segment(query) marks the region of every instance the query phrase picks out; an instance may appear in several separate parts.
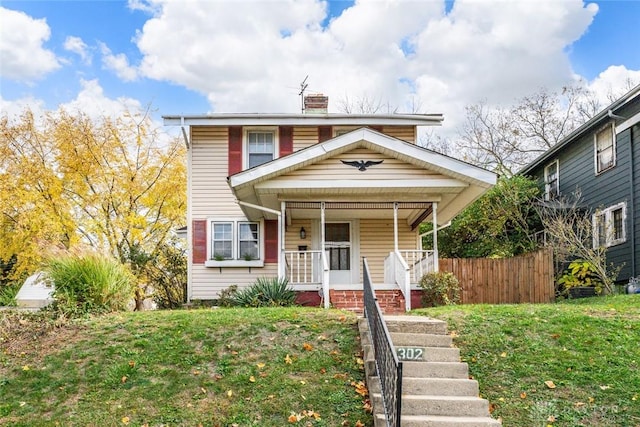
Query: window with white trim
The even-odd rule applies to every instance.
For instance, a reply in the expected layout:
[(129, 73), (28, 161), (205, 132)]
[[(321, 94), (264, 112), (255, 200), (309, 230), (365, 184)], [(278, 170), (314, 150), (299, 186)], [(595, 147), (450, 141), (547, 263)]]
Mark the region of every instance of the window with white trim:
[(597, 212), (593, 216), (593, 243), (594, 247), (598, 247), (603, 246), (608, 247), (620, 244), (626, 242), (626, 203), (622, 202)]
[(276, 134), (275, 130), (260, 129), (246, 131), (246, 165), (248, 169), (271, 161), (275, 158), (276, 148)]
[(544, 179), (545, 185), (544, 200), (548, 201), (551, 200), (557, 199), (559, 195), (559, 163), (557, 159), (545, 167), (544, 172)]
[(260, 224), (257, 222), (239, 221), (211, 221), (211, 250), (209, 259), (217, 261), (244, 260), (244, 261), (259, 260), (261, 256), (260, 249), (261, 243)]
[(609, 124), (594, 134), (595, 158), (595, 162), (596, 174), (601, 173), (615, 166), (616, 161), (615, 150), (615, 136), (614, 129), (612, 124)]

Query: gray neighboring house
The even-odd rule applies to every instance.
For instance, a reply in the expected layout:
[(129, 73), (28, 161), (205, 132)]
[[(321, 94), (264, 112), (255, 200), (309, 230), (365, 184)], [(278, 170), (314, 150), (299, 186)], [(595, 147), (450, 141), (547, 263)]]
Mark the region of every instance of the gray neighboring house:
[(562, 196), (567, 196), (579, 189), (582, 195), (582, 203), (598, 213), (592, 216), (594, 231), (594, 244), (603, 243), (608, 247), (607, 256), (609, 261), (617, 265), (624, 264), (617, 281), (624, 282), (639, 275), (640, 259), (640, 84), (577, 129), (522, 170), (520, 174), (538, 179), (544, 192), (544, 199), (550, 201)]

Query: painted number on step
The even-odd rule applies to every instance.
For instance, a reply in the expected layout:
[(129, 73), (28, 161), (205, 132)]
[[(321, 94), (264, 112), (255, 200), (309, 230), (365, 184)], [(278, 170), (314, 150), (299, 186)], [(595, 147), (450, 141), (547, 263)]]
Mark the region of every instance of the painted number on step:
[(397, 355), (400, 360), (422, 360), (424, 353), (424, 348), (416, 347), (399, 347), (395, 350), (397, 351)]

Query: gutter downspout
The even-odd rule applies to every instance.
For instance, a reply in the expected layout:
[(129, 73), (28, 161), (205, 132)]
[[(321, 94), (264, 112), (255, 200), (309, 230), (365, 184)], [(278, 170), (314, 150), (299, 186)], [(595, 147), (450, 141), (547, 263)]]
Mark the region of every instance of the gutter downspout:
[(634, 137), (633, 126), (629, 127), (630, 155), (630, 170), (629, 174), (630, 184), (630, 212), (629, 216), (630, 220), (631, 250), (631, 277), (636, 277), (636, 257), (637, 253), (635, 228), (636, 220), (636, 209), (635, 174), (635, 170), (634, 143), (633, 137)]

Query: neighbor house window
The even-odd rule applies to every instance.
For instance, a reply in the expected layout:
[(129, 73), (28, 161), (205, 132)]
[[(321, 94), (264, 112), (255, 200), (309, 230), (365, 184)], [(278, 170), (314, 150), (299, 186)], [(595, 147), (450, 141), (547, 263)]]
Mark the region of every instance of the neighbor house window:
[(616, 245), (626, 241), (626, 203), (623, 202), (597, 212), (593, 215), (593, 221), (594, 247), (605, 246), (607, 247)]
[(237, 221), (211, 221), (211, 253), (209, 258), (216, 261), (233, 260), (260, 260), (260, 228), (259, 223), (255, 222)]
[(546, 201), (557, 199), (559, 195), (559, 164), (557, 160), (550, 164), (545, 167), (544, 172), (545, 189), (544, 198)]
[(612, 125), (608, 125), (595, 133), (595, 153), (596, 173), (600, 173), (615, 166), (615, 139), (613, 127)]
[(269, 162), (275, 158), (275, 152), (276, 144), (275, 131), (265, 130), (249, 130), (246, 135), (247, 153), (247, 167), (250, 168)]

